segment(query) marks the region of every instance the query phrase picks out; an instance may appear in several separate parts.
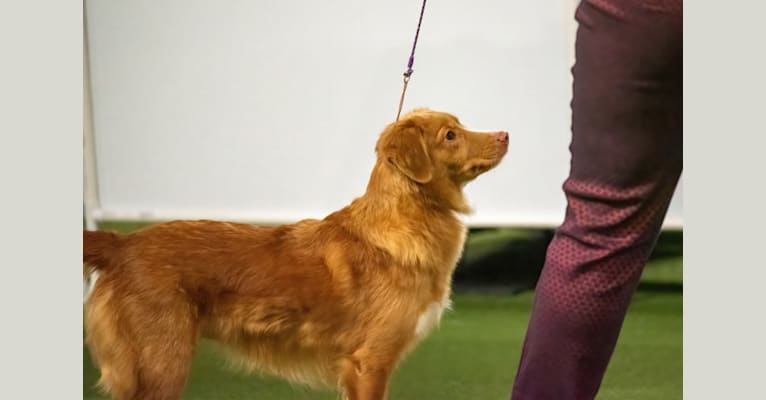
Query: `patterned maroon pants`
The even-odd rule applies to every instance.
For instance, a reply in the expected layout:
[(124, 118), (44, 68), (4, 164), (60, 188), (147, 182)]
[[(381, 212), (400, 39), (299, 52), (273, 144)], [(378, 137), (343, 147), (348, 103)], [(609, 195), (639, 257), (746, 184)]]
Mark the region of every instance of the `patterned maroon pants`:
[(563, 187), (568, 201), (565, 220), (557, 231), (547, 251), (546, 262), (536, 289), (535, 299), (512, 396), (512, 400), (543, 400), (594, 399), (615, 346), (632, 295), (655, 242), (682, 169), (682, 0), (584, 0), (577, 9), (576, 62), (572, 70), (574, 79), (572, 109), (571, 171)]

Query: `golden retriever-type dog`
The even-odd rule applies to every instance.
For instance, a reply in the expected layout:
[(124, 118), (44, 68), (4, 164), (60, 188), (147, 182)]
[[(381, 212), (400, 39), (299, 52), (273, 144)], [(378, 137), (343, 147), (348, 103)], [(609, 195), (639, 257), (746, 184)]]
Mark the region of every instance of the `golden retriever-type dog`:
[(390, 377), (401, 358), (437, 325), (449, 300), (452, 274), (462, 250), (466, 228), (457, 215), (471, 211), (462, 193), (463, 185), (499, 164), (508, 149), (507, 132), (480, 133), (468, 130), (451, 114), (418, 108), (386, 127), (376, 145), (377, 158), (365, 194), (322, 220), (305, 220), (289, 225), (264, 227), (215, 221), (175, 221), (154, 225), (128, 235), (97, 231), (84, 231), (84, 275), (97, 270), (100, 276), (85, 305), (86, 340), (101, 374), (99, 385), (115, 399), (179, 399), (183, 393), (196, 343), (202, 337), (213, 339), (240, 357), (247, 367), (299, 383), (337, 388), (348, 400), (385, 400)]

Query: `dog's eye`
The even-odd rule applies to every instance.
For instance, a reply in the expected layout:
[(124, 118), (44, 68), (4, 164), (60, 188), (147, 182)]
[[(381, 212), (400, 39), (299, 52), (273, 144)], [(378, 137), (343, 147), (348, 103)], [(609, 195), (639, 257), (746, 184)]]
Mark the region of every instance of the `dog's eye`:
[(448, 131), (446, 134), (446, 139), (449, 140), (454, 140), (456, 136), (454, 132), (452, 131)]

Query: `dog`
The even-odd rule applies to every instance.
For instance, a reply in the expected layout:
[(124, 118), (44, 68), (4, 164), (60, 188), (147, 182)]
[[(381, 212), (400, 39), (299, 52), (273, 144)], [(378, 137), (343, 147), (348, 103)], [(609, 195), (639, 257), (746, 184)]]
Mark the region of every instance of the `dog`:
[(376, 143), (376, 161), (364, 195), (321, 220), (309, 219), (286, 225), (266, 226), (210, 221), (175, 221), (157, 224), (127, 235), (101, 231), (83, 231), (84, 277), (97, 270), (99, 279), (85, 304), (85, 339), (101, 375), (98, 385), (115, 399), (179, 399), (185, 387), (195, 346), (202, 336), (219, 342), (249, 368), (297, 383), (334, 388), (347, 400), (385, 400), (390, 377), (401, 359), (436, 326), (449, 303), (452, 275), (464, 244), (467, 229), (458, 217), (471, 211), (462, 191), (464, 185), (499, 164), (508, 149), (508, 132), (469, 132), (452, 114), (417, 108), (385, 128)]

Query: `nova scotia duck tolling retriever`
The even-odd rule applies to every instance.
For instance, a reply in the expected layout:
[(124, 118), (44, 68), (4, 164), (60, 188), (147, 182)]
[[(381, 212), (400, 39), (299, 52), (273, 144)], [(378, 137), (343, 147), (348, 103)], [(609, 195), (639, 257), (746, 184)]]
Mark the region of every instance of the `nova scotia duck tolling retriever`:
[(476, 132), (465, 129), (454, 115), (418, 108), (385, 128), (376, 144), (376, 160), (364, 195), (321, 220), (307, 219), (290, 225), (264, 226), (203, 220), (159, 223), (127, 235), (101, 231), (84, 231), (83, 255), (85, 276), (96, 270), (99, 278), (85, 304), (85, 328), (87, 344), (101, 375), (98, 385), (115, 399), (166, 400), (182, 398), (195, 348), (201, 337), (216, 341), (246, 368), (303, 384), (333, 388), (350, 400), (385, 400), (390, 377), (401, 359), (438, 324), (443, 311), (449, 304), (452, 276), (466, 237), (466, 228), (459, 217), (471, 211), (461, 189), (469, 182), (499, 164), (508, 149), (507, 132)]

